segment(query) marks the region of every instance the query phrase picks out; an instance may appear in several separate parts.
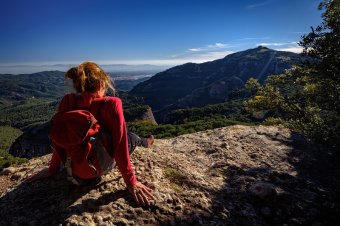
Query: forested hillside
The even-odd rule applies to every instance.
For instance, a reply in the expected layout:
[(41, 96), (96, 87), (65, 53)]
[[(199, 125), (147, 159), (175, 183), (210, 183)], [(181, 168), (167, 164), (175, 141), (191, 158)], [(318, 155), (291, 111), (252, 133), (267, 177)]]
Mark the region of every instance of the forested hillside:
[(2, 109), (0, 113), (0, 123), (3, 125), (7, 125), (15, 127), (24, 130), (28, 126), (48, 121), (56, 113), (57, 105), (59, 102), (59, 100), (52, 101), (48, 101), (39, 99), (28, 99), (30, 100), (23, 101), (13, 106), (7, 107)]
[(30, 74), (22, 74), (18, 75), (6, 74), (0, 74), (0, 109), (7, 106), (14, 105), (20, 105), (23, 103), (20, 101), (25, 101), (29, 99), (33, 99), (54, 100), (62, 95), (66, 92), (64, 76), (64, 73), (59, 71), (48, 71), (44, 72)]

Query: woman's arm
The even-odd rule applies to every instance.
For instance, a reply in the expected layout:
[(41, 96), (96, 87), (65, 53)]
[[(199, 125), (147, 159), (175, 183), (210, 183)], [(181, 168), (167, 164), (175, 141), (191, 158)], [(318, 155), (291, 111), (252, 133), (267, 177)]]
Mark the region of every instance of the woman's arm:
[(138, 182), (134, 174), (130, 160), (130, 157), (128, 149), (128, 142), (126, 126), (124, 117), (123, 112), (122, 102), (119, 98), (113, 97), (108, 97), (106, 105), (103, 110), (105, 111), (105, 118), (103, 118), (103, 123), (108, 122), (105, 126), (109, 131), (112, 138), (112, 145), (114, 153), (111, 153), (111, 156), (113, 156), (122, 175), (127, 187), (132, 187)]
[(108, 118), (108, 121), (111, 121), (109, 131), (111, 132), (113, 143), (114, 158), (121, 173), (129, 191), (133, 197), (136, 202), (143, 205), (149, 205), (151, 199), (154, 200), (155, 199), (152, 194), (152, 190), (146, 186), (141, 183), (137, 181), (136, 177), (134, 174), (130, 160), (130, 156), (128, 148), (128, 142), (127, 131), (124, 117), (123, 112), (122, 101), (118, 98), (111, 98), (109, 99), (111, 110), (106, 112), (114, 113)]

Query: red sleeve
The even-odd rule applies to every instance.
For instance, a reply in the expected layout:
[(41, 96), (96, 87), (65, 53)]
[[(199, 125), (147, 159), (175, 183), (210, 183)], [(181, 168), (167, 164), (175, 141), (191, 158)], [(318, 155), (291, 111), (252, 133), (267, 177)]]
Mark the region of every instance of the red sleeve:
[(108, 123), (109, 127), (106, 126), (110, 133), (112, 137), (113, 146), (114, 154), (114, 158), (120, 171), (127, 186), (130, 187), (136, 184), (137, 180), (134, 174), (132, 166), (130, 160), (130, 156), (128, 148), (128, 140), (125, 119), (124, 119), (122, 103), (121, 99), (114, 97), (108, 97), (107, 103), (103, 109), (106, 113), (103, 121)]

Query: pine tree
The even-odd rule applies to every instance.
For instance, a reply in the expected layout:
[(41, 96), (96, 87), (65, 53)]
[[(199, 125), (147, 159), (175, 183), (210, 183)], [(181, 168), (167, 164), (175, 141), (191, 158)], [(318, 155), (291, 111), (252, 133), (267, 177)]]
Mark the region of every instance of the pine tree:
[(295, 130), (303, 133), (309, 137), (314, 143), (322, 146), (326, 146), (332, 150), (340, 150), (340, 58), (340, 1), (324, 0), (319, 4), (319, 9), (324, 11), (322, 15), (323, 21), (321, 25), (315, 28), (312, 27), (309, 34), (302, 36), (302, 40), (298, 43), (303, 47), (303, 53), (312, 60), (306, 61), (300, 65), (294, 67), (283, 74), (268, 77), (265, 84), (261, 85), (254, 79), (247, 82), (247, 88), (252, 92), (256, 91), (254, 95), (245, 103), (247, 109), (254, 112), (261, 111), (265, 113), (267, 117), (273, 117), (268, 121), (279, 121)]

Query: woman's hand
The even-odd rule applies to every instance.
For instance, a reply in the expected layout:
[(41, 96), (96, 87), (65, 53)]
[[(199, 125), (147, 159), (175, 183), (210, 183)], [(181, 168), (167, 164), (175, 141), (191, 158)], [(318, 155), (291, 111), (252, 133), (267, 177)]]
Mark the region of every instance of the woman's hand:
[(50, 176), (49, 169), (48, 167), (44, 167), (43, 169), (28, 177), (25, 181), (27, 182), (31, 182), (45, 178), (49, 177)]
[(137, 203), (143, 205), (150, 205), (150, 200), (155, 200), (154, 196), (151, 193), (152, 191), (153, 190), (139, 182), (137, 182), (137, 184), (129, 188), (128, 189)]

